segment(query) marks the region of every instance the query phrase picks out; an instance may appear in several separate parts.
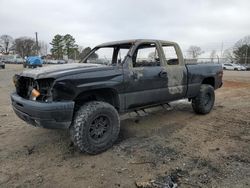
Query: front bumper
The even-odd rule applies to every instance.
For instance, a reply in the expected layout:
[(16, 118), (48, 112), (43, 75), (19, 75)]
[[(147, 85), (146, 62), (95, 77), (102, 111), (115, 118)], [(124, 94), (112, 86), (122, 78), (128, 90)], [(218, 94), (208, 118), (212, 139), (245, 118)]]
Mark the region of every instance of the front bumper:
[(73, 101), (67, 102), (54, 102), (46, 103), (35, 101), (27, 100), (21, 97), (15, 93), (12, 93), (11, 96), (12, 106), (14, 111), (19, 118), (30, 124), (34, 126), (47, 128), (54, 129), (65, 129), (69, 128), (70, 125), (72, 120), (74, 108), (74, 103)]

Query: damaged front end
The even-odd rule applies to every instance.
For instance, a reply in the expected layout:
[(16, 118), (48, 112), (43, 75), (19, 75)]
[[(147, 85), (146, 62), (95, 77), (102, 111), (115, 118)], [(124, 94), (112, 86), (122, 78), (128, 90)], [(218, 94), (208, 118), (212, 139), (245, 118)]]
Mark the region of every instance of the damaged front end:
[(35, 79), (31, 77), (27, 77), (18, 75), (16, 75), (12, 78), (16, 88), (16, 92), (12, 93), (11, 96), (12, 106), (14, 111), (19, 118), (32, 125), (35, 126), (47, 128), (65, 129), (69, 128), (72, 120), (74, 107), (74, 101), (59, 101), (53, 100), (53, 88), (55, 79), (51, 78)]
[(54, 79), (52, 78), (39, 79), (35, 80), (35, 79), (29, 77), (25, 77), (17, 75), (16, 74), (13, 78), (13, 81), (15, 85), (16, 89), (16, 93), (21, 97), (25, 99), (34, 100), (32, 101), (48, 102), (52, 102), (52, 90), (54, 82)]

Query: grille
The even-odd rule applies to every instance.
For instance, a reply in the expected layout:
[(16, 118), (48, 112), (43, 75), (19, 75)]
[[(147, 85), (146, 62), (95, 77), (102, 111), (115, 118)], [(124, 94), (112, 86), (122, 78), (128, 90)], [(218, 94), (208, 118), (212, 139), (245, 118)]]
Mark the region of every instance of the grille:
[(25, 77), (20, 77), (18, 80), (17, 84), (16, 85), (16, 90), (18, 95), (22, 97), (27, 99), (28, 97), (29, 99), (30, 94), (32, 90), (32, 89), (37, 87), (37, 85), (34, 80), (33, 78)]
[(47, 101), (50, 97), (51, 99), (51, 90), (54, 79), (49, 79), (51, 78), (35, 80), (33, 78), (25, 77), (20, 77), (16, 85), (16, 90), (18, 95), (29, 100), (32, 89), (35, 89), (39, 91), (40, 92), (40, 96), (36, 99), (39, 101)]

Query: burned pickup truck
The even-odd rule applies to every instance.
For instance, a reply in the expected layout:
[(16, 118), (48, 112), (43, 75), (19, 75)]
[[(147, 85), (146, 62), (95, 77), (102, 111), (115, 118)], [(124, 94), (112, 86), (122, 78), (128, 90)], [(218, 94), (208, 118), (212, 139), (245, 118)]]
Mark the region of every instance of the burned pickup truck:
[(120, 130), (120, 123), (119, 114), (129, 112), (167, 103), (176, 100), (186, 98), (191, 102), (194, 111), (199, 114), (206, 114), (210, 112), (214, 104), (215, 97), (214, 90), (222, 86), (222, 79), (223, 73), (222, 66), (218, 64), (185, 64), (180, 48), (176, 43), (172, 42), (157, 40), (141, 40), (131, 40), (112, 42), (102, 44), (94, 48), (80, 63), (49, 66), (32, 70), (27, 70), (14, 76), (13, 80), (16, 88), (15, 92), (11, 94), (12, 105), (14, 110), (18, 117), (30, 124), (39, 127), (50, 128), (69, 129), (73, 141), (80, 151), (95, 154), (99, 153), (111, 147), (117, 138)]

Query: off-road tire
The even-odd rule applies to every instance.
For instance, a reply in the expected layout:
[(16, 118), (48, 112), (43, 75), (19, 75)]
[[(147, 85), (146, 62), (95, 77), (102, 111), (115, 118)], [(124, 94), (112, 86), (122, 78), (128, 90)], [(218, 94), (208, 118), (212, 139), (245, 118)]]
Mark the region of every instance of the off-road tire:
[(198, 114), (206, 114), (210, 112), (213, 107), (215, 99), (214, 89), (211, 85), (203, 84), (202, 84), (200, 88), (200, 90), (198, 94), (195, 98), (192, 99), (192, 107), (194, 111)]
[[(81, 152), (85, 152), (91, 154), (97, 154), (102, 152), (108, 149), (113, 145), (117, 138), (120, 130), (120, 122), (119, 115), (116, 109), (111, 105), (105, 102), (97, 101), (92, 101), (86, 103), (79, 108), (76, 112), (74, 116), (73, 124), (71, 125), (70, 130), (71, 138), (74, 144)], [(99, 127), (105, 127), (107, 123), (106, 132), (104, 133), (104, 129), (98, 128)], [(100, 139), (98, 134), (103, 134)]]

